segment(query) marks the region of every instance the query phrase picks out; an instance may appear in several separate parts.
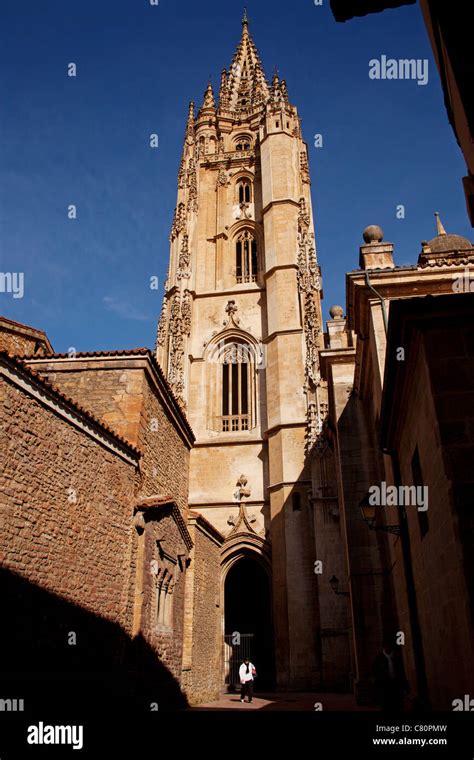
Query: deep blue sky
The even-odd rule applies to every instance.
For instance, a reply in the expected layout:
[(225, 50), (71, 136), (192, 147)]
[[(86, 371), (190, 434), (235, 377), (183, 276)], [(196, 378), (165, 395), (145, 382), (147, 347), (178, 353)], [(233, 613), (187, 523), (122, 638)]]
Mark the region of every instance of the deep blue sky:
[[(242, 3), (231, 0), (159, 0), (158, 8), (140, 0), (2, 0), (0, 11), (0, 272), (25, 272), (25, 296), (21, 300), (0, 292), (0, 314), (46, 330), (56, 351), (153, 346), (163, 290), (150, 291), (149, 278), (157, 274), (162, 285), (167, 267), (169, 230), (176, 199), (176, 178), (189, 99), (200, 103), (209, 75), (217, 88), (221, 69), (229, 66), (241, 32)], [(290, 99), (298, 107), (309, 148), (318, 255), (323, 271), (325, 316), (333, 302), (345, 304), (345, 271), (357, 268), (362, 229), (370, 223), (379, 223), (394, 246), (397, 264), (415, 263), (421, 240), (434, 236), (434, 211), (439, 210), (447, 230), (473, 237), (466, 215), (461, 180), (466, 167), (446, 117), (438, 75), (418, 5), (337, 24), (326, 0), (320, 8), (311, 0), (247, 0), (251, 31), (269, 78), (275, 66), (288, 83)], [(368, 78), (368, 60), (385, 55), (396, 58), (429, 58), (430, 78), (426, 87), (411, 81), (375, 81)], [(159, 133), (160, 149), (150, 150), (149, 134)], [(67, 220), (67, 206), (77, 204), (78, 220)], [(324, 149), (313, 147), (313, 134), (323, 133)], [(406, 205), (406, 220), (396, 219), (396, 204)], [(68, 78), (67, 63), (76, 62), (79, 76)]]

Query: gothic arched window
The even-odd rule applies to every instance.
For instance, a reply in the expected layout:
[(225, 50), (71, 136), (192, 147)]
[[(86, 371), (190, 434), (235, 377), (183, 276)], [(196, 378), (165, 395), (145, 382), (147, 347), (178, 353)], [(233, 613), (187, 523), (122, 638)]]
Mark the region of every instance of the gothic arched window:
[(236, 141), (235, 146), (235, 150), (238, 151), (246, 151), (251, 149), (252, 141), (251, 143), (251, 138), (247, 136), (240, 136)]
[(237, 283), (254, 282), (257, 280), (258, 267), (257, 250), (257, 243), (250, 231), (246, 230), (237, 238), (236, 245), (236, 277)]
[(244, 179), (239, 182), (238, 187), (239, 203), (250, 203), (251, 199), (251, 185), (249, 180)]
[(209, 365), (212, 369), (209, 379), (210, 394), (209, 398), (210, 428), (217, 432), (226, 433), (249, 431), (256, 427), (257, 421), (257, 370), (261, 362), (261, 355), (255, 346), (236, 336), (220, 340), (214, 345), (209, 356)]
[(243, 345), (232, 344), (226, 349), (222, 366), (222, 431), (232, 431), (249, 430), (249, 371), (250, 367), (248, 353)]

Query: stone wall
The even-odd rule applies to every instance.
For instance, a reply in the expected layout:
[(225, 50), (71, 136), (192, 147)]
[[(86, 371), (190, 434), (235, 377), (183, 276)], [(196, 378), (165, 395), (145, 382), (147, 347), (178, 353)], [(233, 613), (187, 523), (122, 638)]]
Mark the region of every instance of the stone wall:
[[(185, 582), (187, 562), (189, 548), (185, 544), (169, 507), (147, 510), (144, 534), (139, 538), (138, 559), (138, 592), (141, 599), (140, 630), (143, 636), (178, 683), (181, 678)], [(166, 605), (166, 619), (164, 619), (164, 605)], [(157, 683), (156, 688), (161, 688)]]
[(99, 358), (80, 357), (50, 362), (35, 362), (31, 365), (50, 381), (59, 387), (66, 395), (70, 395), (120, 435), (139, 447), (143, 454), (140, 465), (140, 473), (136, 484), (137, 496), (142, 497), (158, 494), (173, 496), (183, 513), (187, 510), (190, 440), (184, 440), (168, 407), (163, 401), (158, 390), (156, 378), (146, 355), (142, 356), (118, 357), (104, 355)]
[(191, 562), (187, 574), (183, 670), (182, 686), (190, 702), (196, 704), (218, 699), (222, 683), (222, 661), (223, 643), (222, 604), (220, 593), (220, 549), (222, 540), (204, 520), (192, 513), (189, 526), (194, 546), (190, 555)]
[(0, 316), (0, 351), (5, 351), (11, 355), (16, 356), (25, 356), (42, 355), (52, 349), (46, 336), (43, 332)]
[(137, 443), (143, 388), (143, 372), (128, 370), (123, 360), (106, 358), (93, 360), (71, 358), (60, 361), (49, 362), (47, 361), (35, 362), (29, 365), (56, 386), (66, 395), (71, 397), (118, 433), (133, 443)]
[[(409, 424), (403, 427), (399, 445), (400, 466), (403, 484), (413, 485), (412, 456), (417, 446), (423, 482), (428, 489), (427, 532), (421, 531), (416, 506), (407, 506), (407, 513), (413, 568), (429, 693), (434, 709), (450, 709), (454, 699), (460, 698), (471, 689), (474, 681), (474, 642), (472, 632), (472, 609), (469, 604), (469, 565), (472, 561), (472, 520), (468, 516), (472, 508), (472, 489), (468, 511), (460, 501), (455, 502), (456, 494), (473, 488), (472, 469), (474, 442), (469, 437), (469, 407), (466, 402), (472, 394), (472, 382), (465, 376), (472, 360), (469, 348), (468, 331), (449, 327), (428, 332), (417, 353), (416, 363), (411, 374), (413, 381), (405, 412)], [(401, 621), (408, 621), (405, 594), (397, 590), (397, 603)], [(412, 685), (415, 680), (412, 658), (408, 658), (408, 667)], [(401, 562), (399, 547), (394, 557)]]
[(140, 423), (137, 443), (143, 453), (140, 476), (139, 495), (144, 497), (153, 494), (171, 495), (185, 516), (188, 508), (189, 465), (190, 443), (186, 444), (167, 413), (157, 394), (154, 386), (148, 375), (144, 381)]
[(2, 428), (0, 490), (2, 494), (0, 521), (2, 568), (25, 577), (28, 581), (65, 599), (121, 625), (127, 632), (131, 628), (125, 611), (132, 593), (127, 557), (131, 540), (132, 498), (135, 466), (44, 405), (8, 380), (1, 379)]

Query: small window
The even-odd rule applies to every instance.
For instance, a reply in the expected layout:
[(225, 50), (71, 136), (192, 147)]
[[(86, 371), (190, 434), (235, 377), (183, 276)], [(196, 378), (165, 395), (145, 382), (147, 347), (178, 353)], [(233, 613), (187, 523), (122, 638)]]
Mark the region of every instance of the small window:
[(249, 180), (243, 180), (238, 184), (238, 189), (239, 203), (250, 203), (251, 199), (251, 186)]
[(298, 492), (296, 492), (292, 494), (292, 506), (293, 512), (296, 512), (301, 511), (301, 494)]
[(276, 128), (279, 128), (280, 124), (279, 121), (276, 121)]
[(291, 128), (290, 127), (290, 123), (288, 121), (286, 124), (287, 129)]
[(257, 246), (256, 241), (248, 230), (241, 234), (236, 243), (236, 277), (237, 283), (250, 282), (256, 282), (258, 269)]
[(236, 138), (235, 147), (235, 151), (245, 151), (250, 150), (252, 146), (252, 142), (250, 136), (242, 135)]
[(157, 585), (157, 624), (167, 628), (171, 627), (172, 617), (171, 586), (172, 576), (165, 570), (163, 575)]

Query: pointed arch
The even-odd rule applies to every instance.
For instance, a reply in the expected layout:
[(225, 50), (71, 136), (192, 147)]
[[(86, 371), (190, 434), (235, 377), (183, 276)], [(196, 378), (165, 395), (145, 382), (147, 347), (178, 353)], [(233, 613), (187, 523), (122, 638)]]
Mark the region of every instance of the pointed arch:
[(204, 356), (208, 369), (208, 429), (223, 433), (244, 433), (252, 430), (258, 425), (258, 393), (257, 372), (263, 363), (263, 355), (261, 345), (255, 338), (232, 322), (227, 328), (215, 335), (207, 345)]

